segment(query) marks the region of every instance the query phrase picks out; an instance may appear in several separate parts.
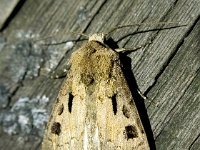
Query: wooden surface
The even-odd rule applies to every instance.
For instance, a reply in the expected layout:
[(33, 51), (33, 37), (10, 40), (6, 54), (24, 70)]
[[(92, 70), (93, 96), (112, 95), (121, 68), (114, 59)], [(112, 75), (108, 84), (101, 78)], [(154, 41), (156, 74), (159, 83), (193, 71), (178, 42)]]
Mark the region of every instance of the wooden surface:
[(1, 0), (0, 3), (1, 4), (0, 7), (0, 30), (3, 30), (4, 26), (6, 27), (8, 22), (11, 20), (9, 19), (13, 17), (11, 16), (13, 16), (15, 12), (15, 8), (17, 9), (19, 5), (20, 7), (21, 2), (20, 4), (20, 0)]
[[(152, 149), (165, 150), (187, 150), (185, 149), (195, 150), (200, 149), (200, 62), (200, 0), (169, 0), (165, 1), (155, 0), (146, 0), (142, 1), (136, 0), (81, 0), (77, 1), (65, 0), (56, 1), (52, 0), (27, 0), (20, 2), (13, 15), (9, 18), (0, 35), (0, 145), (0, 149), (5, 150), (24, 149), (39, 149), (44, 130), (45, 124), (57, 95), (63, 79), (50, 79), (50, 72), (60, 68), (68, 61), (71, 53), (86, 41), (72, 42), (56, 45), (44, 46), (39, 43), (43, 42), (48, 43), (65, 41), (66, 40), (75, 40), (80, 37), (69, 33), (73, 31), (80, 33), (92, 34), (98, 32), (107, 32), (113, 27), (120, 25), (124, 25), (145, 22), (143, 23), (170, 22), (179, 22), (179, 24), (187, 24), (187, 26), (160, 30), (146, 31), (161, 27), (156, 25), (143, 26), (119, 29), (112, 35), (113, 39), (118, 42), (118, 46), (130, 48), (144, 44), (149, 40), (153, 42), (144, 48), (128, 55), (131, 59), (128, 65), (134, 76), (128, 81), (130, 86), (135, 79), (138, 86), (142, 93), (146, 95), (151, 102), (145, 101), (142, 107), (141, 103), (138, 109), (147, 132), (150, 144)], [(168, 24), (160, 28), (169, 28)], [(0, 4), (4, 4), (4, 0), (0, 0)], [(158, 108), (153, 103), (159, 103)], [(136, 32), (143, 32), (138, 34), (131, 34)], [(43, 40), (42, 39), (53, 36), (50, 38)], [(37, 38), (39, 41), (33, 43)]]

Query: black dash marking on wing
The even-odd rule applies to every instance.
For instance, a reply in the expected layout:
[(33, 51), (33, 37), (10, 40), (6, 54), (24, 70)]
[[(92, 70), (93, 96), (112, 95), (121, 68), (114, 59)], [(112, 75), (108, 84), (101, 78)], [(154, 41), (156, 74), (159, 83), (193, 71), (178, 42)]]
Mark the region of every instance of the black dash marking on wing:
[(116, 115), (117, 111), (117, 105), (116, 94), (112, 96), (112, 103), (114, 115)]
[(69, 95), (68, 108), (68, 109), (71, 114), (72, 109), (73, 99), (74, 97), (70, 92)]

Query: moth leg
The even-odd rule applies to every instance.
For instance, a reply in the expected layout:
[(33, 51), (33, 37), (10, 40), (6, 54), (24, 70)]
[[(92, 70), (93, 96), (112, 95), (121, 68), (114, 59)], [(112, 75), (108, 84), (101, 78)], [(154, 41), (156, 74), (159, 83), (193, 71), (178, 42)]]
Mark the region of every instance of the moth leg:
[(148, 100), (150, 102), (146, 96), (138, 89), (137, 90), (138, 94), (145, 100)]
[(53, 71), (52, 76), (51, 74), (51, 78), (58, 79), (58, 78), (62, 78), (66, 76), (68, 71), (70, 67), (69, 65), (64, 65), (66, 66), (62, 67), (63, 68), (56, 71)]
[(143, 48), (147, 45), (151, 44), (152, 42), (153, 41), (148, 41), (148, 42), (139, 46), (131, 48), (119, 48), (115, 49), (116, 52), (120, 53), (129, 52), (127, 51), (131, 52), (136, 51), (139, 49)]
[(147, 98), (138, 88), (137, 90), (138, 94), (145, 100), (146, 100), (150, 103), (153, 103), (154, 106), (158, 107), (159, 103), (160, 102), (155, 102), (151, 100), (148, 99), (150, 98)]

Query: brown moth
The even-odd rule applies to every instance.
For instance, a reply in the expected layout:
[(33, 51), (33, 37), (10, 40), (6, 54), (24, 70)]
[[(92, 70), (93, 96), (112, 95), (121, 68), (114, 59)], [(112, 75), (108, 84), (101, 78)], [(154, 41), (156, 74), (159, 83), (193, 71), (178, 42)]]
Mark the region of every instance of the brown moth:
[(89, 37), (89, 41), (83, 46), (73, 53), (69, 62), (70, 66), (71, 66), (66, 79), (63, 84), (58, 96), (57, 101), (53, 109), (44, 137), (42, 145), (42, 150), (149, 150), (149, 144), (135, 104), (121, 68), (119, 57), (119, 53), (112, 49), (104, 43), (105, 35), (103, 34), (95, 34)]

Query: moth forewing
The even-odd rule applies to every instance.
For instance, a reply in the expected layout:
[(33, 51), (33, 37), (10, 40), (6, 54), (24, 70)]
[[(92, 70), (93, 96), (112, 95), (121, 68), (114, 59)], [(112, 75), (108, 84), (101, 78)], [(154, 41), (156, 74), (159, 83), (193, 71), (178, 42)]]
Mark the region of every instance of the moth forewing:
[(56, 149), (74, 150), (76, 149), (93, 150), (91, 149), (100, 150), (114, 149), (125, 150), (146, 150), (150, 149), (148, 143), (147, 138), (130, 91), (120, 66), (119, 54), (103, 43), (104, 38), (104, 34), (94, 34), (86, 44), (73, 53), (70, 60), (71, 67), (68, 74), (67, 78), (64, 82), (58, 96), (58, 99), (52, 112), (51, 117), (48, 123), (42, 145), (42, 150)]

